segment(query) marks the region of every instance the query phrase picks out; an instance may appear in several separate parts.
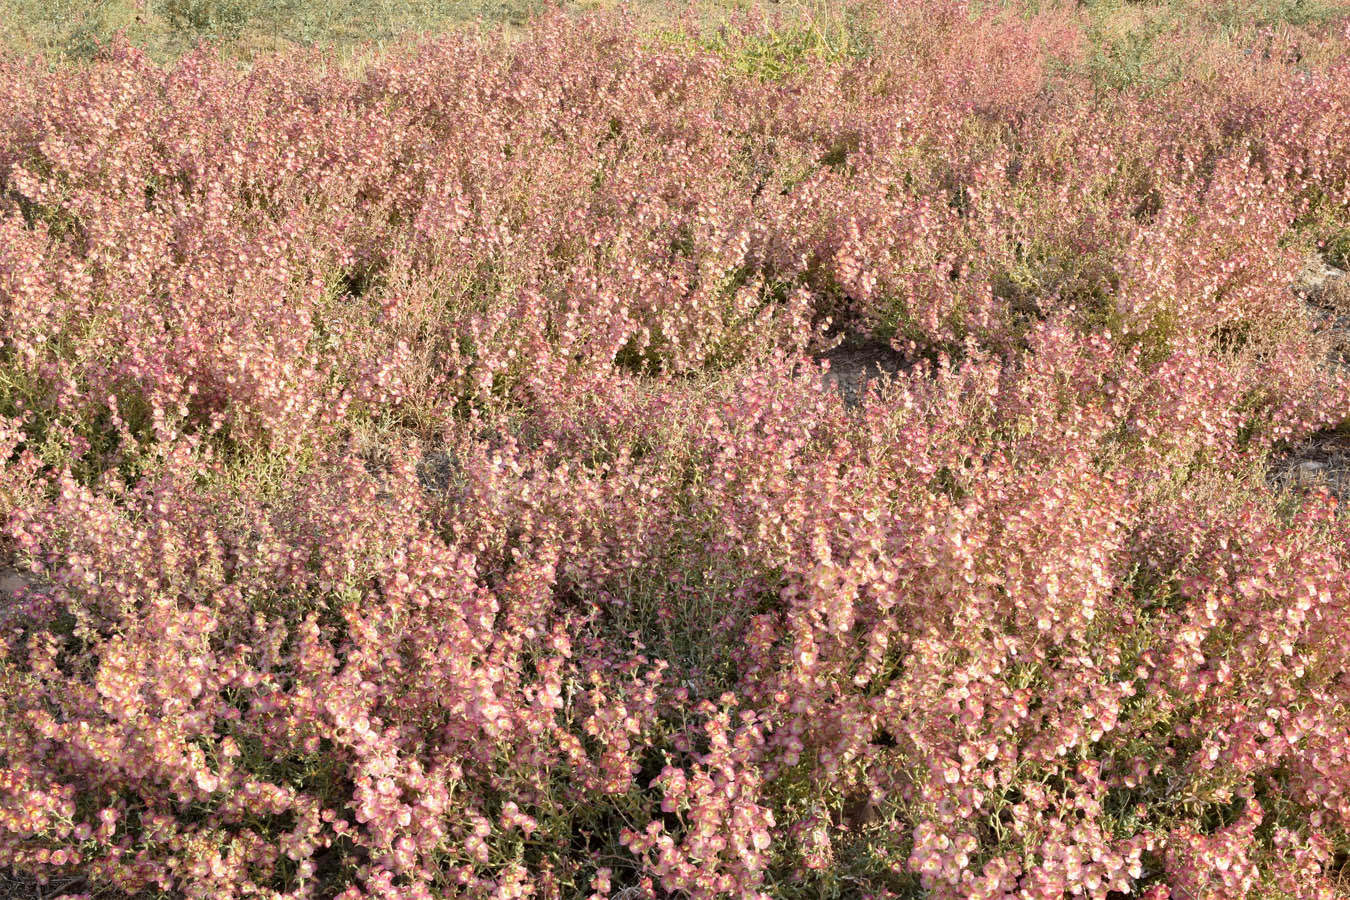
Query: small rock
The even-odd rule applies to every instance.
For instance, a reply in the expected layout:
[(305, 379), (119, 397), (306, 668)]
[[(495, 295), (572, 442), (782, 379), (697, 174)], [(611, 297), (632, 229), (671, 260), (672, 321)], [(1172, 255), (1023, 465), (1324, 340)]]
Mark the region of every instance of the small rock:
[(0, 595), (13, 595), (30, 587), (35, 583), (33, 579), (14, 569), (8, 568), (0, 568)]
[(1315, 301), (1335, 283), (1347, 277), (1345, 272), (1323, 261), (1319, 258), (1313, 256), (1296, 279), (1293, 285), (1294, 294), (1307, 301)]
[(1325, 479), (1327, 471), (1327, 467), (1325, 463), (1314, 461), (1304, 461), (1295, 466), (1293, 472), (1295, 481), (1300, 485), (1310, 485), (1318, 483)]
[(1293, 489), (1299, 493), (1324, 490), (1337, 500), (1343, 509), (1350, 510), (1350, 428), (1331, 428), (1311, 435), (1297, 446), (1273, 460), (1267, 475), (1272, 485)]
[[(0, 630), (6, 628), (13, 622), (24, 615), (23, 609), (28, 605), (22, 595), (26, 595), (39, 584), (38, 579), (11, 567), (0, 566)], [(4, 892), (2, 883), (0, 883), (0, 897), (11, 896)]]

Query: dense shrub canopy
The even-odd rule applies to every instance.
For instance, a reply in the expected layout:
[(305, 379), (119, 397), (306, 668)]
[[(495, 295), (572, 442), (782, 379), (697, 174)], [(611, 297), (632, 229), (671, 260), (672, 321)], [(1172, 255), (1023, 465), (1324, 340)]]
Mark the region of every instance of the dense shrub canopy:
[[(1350, 26), (1337, 17), (1216, 38), (1200, 26), (1167, 34), (1193, 61), (1180, 77), (1109, 78), (1087, 14), (899, 1), (850, 9), (851, 35), (749, 20), (720, 31), (638, 29), (622, 16), (542, 19), (519, 41), (456, 35), (394, 51), (356, 74), (316, 55), (274, 56), (243, 70), (205, 48), (163, 67), (121, 42), (81, 69), (11, 59), (0, 64), (0, 557), (27, 584), (0, 604), (0, 869), (86, 897), (519, 898), (1332, 898), (1350, 895), (1350, 527), (1327, 492), (1287, 493), (1267, 483), (1271, 455), (1346, 422), (1350, 385), (1306, 296), (1289, 290), (1310, 251), (1350, 247)], [(831, 390), (817, 357), (843, 334), (893, 356), (898, 372), (852, 408)]]

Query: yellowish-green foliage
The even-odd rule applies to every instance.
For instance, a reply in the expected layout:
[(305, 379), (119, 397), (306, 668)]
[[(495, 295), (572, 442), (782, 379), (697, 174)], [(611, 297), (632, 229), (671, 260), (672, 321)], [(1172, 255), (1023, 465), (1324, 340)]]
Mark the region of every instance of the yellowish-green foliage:
[(460, 27), (481, 21), (518, 26), (543, 8), (542, 0), (3, 0), (0, 4), (0, 41), (18, 52), (71, 60), (87, 59), (119, 30), (156, 60), (172, 59), (204, 40), (219, 42), (228, 53), (245, 59), (292, 46), (330, 45), (344, 53), (366, 44), (381, 45), (414, 33)]
[(1125, 0), (1097, 0), (1085, 4), (1093, 21), (1090, 29), (1093, 45), (1089, 60), (1098, 84), (1107, 89), (1117, 89), (1140, 84), (1153, 88), (1185, 78), (1205, 77), (1211, 74), (1203, 58), (1197, 58), (1191, 35), (1203, 33), (1205, 46), (1216, 47), (1261, 30), (1277, 31), (1323, 24), (1350, 16), (1350, 4), (1343, 0), (1166, 0), (1159, 2), (1129, 2)]
[[(500, 27), (513, 34), (550, 6), (550, 0), (0, 0), (0, 48), (57, 61), (86, 61), (119, 32), (159, 62), (175, 58), (204, 40), (219, 44), (227, 54), (243, 60), (295, 46), (333, 48), (345, 59), (358, 59), (407, 37), (469, 27)], [(1204, 62), (1193, 57), (1193, 45), (1177, 37), (1200, 28), (1219, 44), (1253, 28), (1305, 27), (1350, 16), (1349, 0), (1018, 0), (994, 0), (1021, 13), (1048, 8), (1074, 8), (1090, 17), (1088, 63), (1102, 89), (1166, 83), (1203, 74)], [(870, 29), (838, 0), (638, 0), (625, 5), (633, 15), (651, 25), (651, 34), (678, 41), (686, 38), (683, 22), (691, 10), (699, 21), (715, 26), (742, 15), (763, 16), (765, 25), (757, 39), (747, 41), (743, 33), (732, 43), (716, 27), (704, 30), (699, 42), (727, 53), (739, 68), (771, 79), (799, 71), (813, 59), (827, 60), (868, 53)], [(620, 0), (564, 0), (563, 9), (579, 14), (623, 5)]]
[[(1350, 14), (1350, 0), (995, 0), (977, 6), (999, 5), (1027, 15), (1051, 9), (1070, 9), (1087, 16), (1086, 34), (1089, 40), (1086, 62), (1100, 91), (1112, 91), (1138, 87), (1153, 89), (1184, 79), (1203, 79), (1214, 75), (1204, 54), (1196, 55), (1197, 46), (1214, 53), (1235, 42), (1244, 42), (1257, 32), (1279, 33), (1287, 30), (1312, 28), (1345, 20)], [(1309, 61), (1318, 54), (1319, 47), (1308, 46)]]
[[(158, 62), (175, 58), (205, 39), (219, 44), (227, 54), (244, 60), (294, 46), (334, 48), (344, 58), (358, 57), (405, 37), (469, 27), (498, 26), (514, 33), (549, 6), (548, 0), (0, 0), (0, 45), (24, 55), (40, 54), (53, 60), (87, 61), (119, 31)], [(632, 11), (640, 18), (655, 22), (672, 21), (690, 4), (661, 0), (636, 4)], [(705, 13), (724, 14), (755, 7), (755, 0), (716, 0), (693, 5)], [(617, 6), (616, 0), (575, 0), (561, 4), (566, 10), (580, 14)], [(787, 3), (781, 6), (795, 19), (801, 6)]]
[[(857, 8), (846, 8), (843, 4), (814, 1), (794, 5), (770, 6), (763, 4), (745, 6), (749, 15), (774, 11), (764, 17), (761, 28), (747, 31), (718, 28), (704, 30), (698, 41), (703, 47), (727, 56), (737, 70), (771, 80), (801, 73), (815, 62), (837, 62), (845, 59), (866, 56), (870, 50), (870, 29)], [(718, 10), (705, 9), (705, 20), (711, 16), (716, 23)]]

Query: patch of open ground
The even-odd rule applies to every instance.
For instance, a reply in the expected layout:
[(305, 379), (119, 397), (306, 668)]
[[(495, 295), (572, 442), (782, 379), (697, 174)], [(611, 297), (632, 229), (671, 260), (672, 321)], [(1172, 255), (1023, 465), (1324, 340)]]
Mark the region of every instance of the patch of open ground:
[[(1325, 489), (1340, 501), (1350, 498), (1350, 430), (1332, 429), (1317, 434), (1275, 458), (1268, 473), (1271, 481), (1283, 488), (1301, 491)], [(1294, 293), (1305, 303), (1315, 332), (1327, 339), (1328, 363), (1334, 367), (1350, 369), (1350, 275), (1318, 258), (1312, 258), (1292, 286)]]
[(818, 356), (817, 360), (828, 361), (829, 367), (824, 379), (827, 386), (840, 392), (847, 408), (854, 409), (859, 408), (872, 385), (909, 369), (914, 362), (884, 342), (855, 335), (848, 335), (838, 346)]
[(1340, 501), (1350, 500), (1350, 432), (1338, 430), (1319, 433), (1275, 460), (1271, 472), (1272, 481), (1283, 487), (1300, 491), (1325, 489)]

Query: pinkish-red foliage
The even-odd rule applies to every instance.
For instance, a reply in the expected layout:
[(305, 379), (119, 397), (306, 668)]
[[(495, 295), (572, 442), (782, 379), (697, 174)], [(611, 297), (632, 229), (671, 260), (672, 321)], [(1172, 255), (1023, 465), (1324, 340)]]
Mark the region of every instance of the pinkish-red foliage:
[[(618, 17), (540, 20), (520, 42), (458, 36), (395, 51), (356, 76), (315, 57), (272, 58), (242, 71), (204, 49), (162, 69), (122, 44), (78, 71), (10, 59), (0, 69), (0, 554), (36, 578), (0, 611), (0, 869), (87, 896), (337, 898), (941, 898), (979, 900), (1343, 898), (1350, 825), (1350, 525), (1327, 494), (1290, 499), (1261, 480), (1270, 452), (1345, 421), (1350, 385), (1288, 284), (1303, 264), (1308, 222), (1350, 218), (1350, 32), (1255, 35), (1211, 54), (1216, 77), (1103, 91), (1084, 64), (1086, 19), (1065, 12), (1019, 18), (948, 1), (865, 6), (867, 52), (811, 54), (772, 77), (746, 62), (765, 35), (753, 22), (714, 40), (660, 41)], [(811, 358), (839, 328), (892, 346), (907, 367), (857, 411), (844, 406)]]

